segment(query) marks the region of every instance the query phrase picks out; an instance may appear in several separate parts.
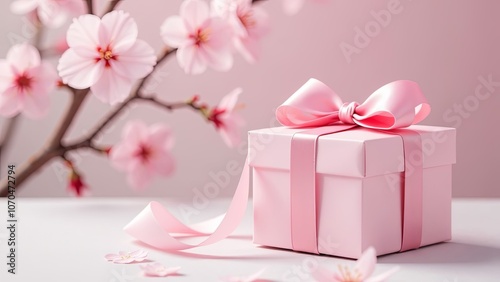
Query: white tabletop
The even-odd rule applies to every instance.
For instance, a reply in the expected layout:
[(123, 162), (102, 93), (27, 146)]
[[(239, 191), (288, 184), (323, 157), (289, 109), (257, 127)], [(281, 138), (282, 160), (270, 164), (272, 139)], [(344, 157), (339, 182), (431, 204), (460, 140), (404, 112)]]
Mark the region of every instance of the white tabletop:
[[(313, 261), (327, 268), (336, 269), (336, 264), (352, 265), (354, 261), (326, 256), (317, 256), (256, 246), (252, 242), (252, 223), (250, 206), (244, 222), (230, 238), (214, 245), (181, 252), (163, 252), (139, 245), (129, 236), (122, 231), (122, 227), (132, 219), (150, 200), (139, 198), (122, 199), (110, 198), (60, 199), (34, 199), (23, 198), (17, 200), (17, 238), (18, 246), (16, 275), (7, 274), (7, 241), (8, 231), (4, 226), (0, 231), (1, 246), (0, 281), (53, 282), (64, 281), (101, 282), (162, 281), (219, 281), (230, 276), (246, 276), (265, 268), (261, 278), (265, 281), (307, 281), (307, 279), (298, 279), (299, 275), (307, 276), (302, 264)], [(463, 282), (477, 282), (500, 281), (500, 200), (474, 200), (456, 199), (453, 203), (453, 240), (413, 251), (380, 257), (375, 272), (379, 273), (399, 264), (400, 270), (388, 281)], [(162, 278), (150, 278), (142, 276), (139, 264), (118, 265), (107, 262), (103, 255), (121, 250), (133, 250), (141, 248), (149, 251), (148, 259), (169, 266), (181, 266), (181, 276)], [(190, 221), (200, 220), (223, 211), (228, 201), (213, 202), (198, 215), (193, 215)], [(7, 201), (0, 198), (0, 217), (7, 223)], [(169, 206), (174, 213), (181, 215), (178, 202), (164, 200), (159, 201)]]

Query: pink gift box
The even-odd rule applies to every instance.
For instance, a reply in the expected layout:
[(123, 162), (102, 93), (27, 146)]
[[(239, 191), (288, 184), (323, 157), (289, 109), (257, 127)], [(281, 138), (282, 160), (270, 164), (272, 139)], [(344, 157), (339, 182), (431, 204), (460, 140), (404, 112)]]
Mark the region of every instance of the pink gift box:
[[(319, 137), (317, 145), (316, 176), (316, 204), (318, 249), (319, 253), (357, 259), (365, 249), (372, 246), (377, 250), (377, 256), (400, 251), (402, 242), (402, 208), (404, 177), (404, 160), (402, 137), (393, 134), (358, 127), (353, 129)], [(304, 131), (304, 129), (279, 127), (249, 131), (249, 162), (252, 171), (254, 212), (254, 242), (262, 245), (289, 249), (293, 249), (291, 235), (290, 174), (290, 160), (291, 140), (294, 133)], [(423, 177), (422, 233), (421, 246), (437, 243), (451, 239), (451, 213), (452, 165), (456, 158), (455, 138), (456, 132), (454, 128), (414, 125), (408, 128), (419, 133), (422, 139)]]

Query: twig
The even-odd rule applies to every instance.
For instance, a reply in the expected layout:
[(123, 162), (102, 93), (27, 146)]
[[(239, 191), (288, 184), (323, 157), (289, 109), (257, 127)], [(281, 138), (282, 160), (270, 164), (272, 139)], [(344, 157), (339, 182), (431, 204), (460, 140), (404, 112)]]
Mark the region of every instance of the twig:
[(161, 108), (171, 111), (182, 108), (190, 108), (196, 111), (202, 112), (206, 109), (195, 104), (190, 101), (185, 102), (169, 103), (158, 100), (155, 96), (147, 96), (149, 97), (142, 96), (138, 96), (137, 99), (149, 102)]
[(61, 147), (62, 146), (61, 142), (79, 110), (81, 106), (89, 92), (89, 89), (85, 89), (83, 90), (74, 90), (73, 92), (72, 99), (71, 103), (66, 112), (60, 124), (56, 128), (58, 129), (49, 142), (48, 147), (52, 149)]
[(10, 142), (12, 136), (17, 123), (19, 119), (19, 115), (17, 115), (5, 121), (5, 128), (2, 133), (0, 137), (0, 161), (2, 157), (2, 152), (4, 152), (8, 146)]
[(87, 7), (87, 11), (89, 14), (93, 14), (94, 13), (93, 10), (93, 0), (86, 0)]
[(154, 72), (170, 55), (174, 54), (177, 50), (177, 48), (173, 49), (168, 47), (164, 49), (162, 53), (158, 56), (156, 64), (152, 72), (141, 80), (136, 88), (133, 92), (132, 96), (138, 96), (142, 94), (140, 92), (151, 76)]

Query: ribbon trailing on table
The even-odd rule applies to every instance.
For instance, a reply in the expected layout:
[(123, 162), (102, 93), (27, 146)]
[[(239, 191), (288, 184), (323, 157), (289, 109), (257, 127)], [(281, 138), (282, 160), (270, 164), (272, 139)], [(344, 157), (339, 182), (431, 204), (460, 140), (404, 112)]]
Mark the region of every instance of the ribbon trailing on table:
[[(391, 130), (407, 127), (424, 119), (430, 113), (430, 107), (416, 82), (405, 80), (395, 81), (385, 85), (372, 93), (362, 105), (355, 102), (343, 103), (339, 96), (330, 88), (316, 79), (311, 79), (282, 104), (276, 111), (276, 117), (282, 125), (300, 128), (316, 127), (294, 134), (292, 139), (290, 172), (292, 240), (293, 250), (317, 253), (316, 184), (316, 148), (317, 140), (320, 136), (346, 130), (359, 126), (379, 130)], [(249, 185), (249, 166), (246, 160), (245, 165), (230, 206), (223, 217), (202, 222), (195, 227), (189, 227), (179, 221), (157, 202), (152, 202), (125, 227), (125, 231), (142, 242), (164, 250), (179, 250), (212, 244), (229, 236), (240, 223), (245, 213), (248, 201)], [(418, 133), (407, 130), (396, 130), (387, 132), (400, 135), (403, 141), (405, 160), (405, 167), (412, 166), (412, 173), (405, 173), (403, 197), (403, 226), (401, 251), (420, 247), (422, 224), (422, 168), (421, 141)], [(186, 244), (171, 234), (208, 235), (206, 239), (197, 244)], [(415, 152), (420, 152), (420, 162), (410, 164), (408, 156)], [(343, 124), (345, 126), (329, 126)]]

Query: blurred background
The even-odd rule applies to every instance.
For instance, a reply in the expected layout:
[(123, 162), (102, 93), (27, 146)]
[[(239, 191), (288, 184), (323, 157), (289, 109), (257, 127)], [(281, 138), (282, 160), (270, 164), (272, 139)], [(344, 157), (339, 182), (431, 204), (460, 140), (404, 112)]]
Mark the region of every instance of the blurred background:
[[(270, 15), (272, 29), (262, 43), (262, 57), (256, 65), (250, 65), (238, 54), (233, 69), (226, 73), (211, 71), (195, 76), (185, 75), (173, 57), (159, 69), (148, 89), (161, 95), (162, 100), (182, 101), (197, 93), (212, 106), (237, 86), (244, 89), (241, 99), (246, 105), (241, 113), (247, 122), (246, 130), (275, 126), (274, 110), (280, 104), (309, 78), (314, 77), (321, 80), (337, 91), (345, 101), (362, 101), (377, 88), (393, 80), (407, 79), (419, 82), (432, 107), (432, 113), (422, 124), (457, 127), (457, 163), (454, 167), (453, 197), (500, 197), (500, 153), (500, 16), (500, 2), (493, 0), (483, 1), (383, 0), (372, 1), (328, 0), (322, 5), (308, 0), (303, 8), (296, 16), (288, 16), (283, 12), (282, 0), (272, 0), (259, 3)], [(176, 173), (170, 178), (156, 179), (150, 187), (142, 192), (136, 192), (127, 185), (124, 174), (112, 168), (107, 159), (88, 151), (75, 152), (72, 157), (90, 188), (93, 196), (151, 196), (193, 198), (196, 191), (212, 180), (210, 175), (225, 170), (228, 163), (244, 164), (246, 143), (235, 149), (228, 149), (212, 126), (188, 109), (167, 113), (148, 104), (135, 104), (107, 129), (99, 140), (100, 144), (113, 144), (120, 139), (121, 129), (127, 120), (141, 119), (149, 123), (162, 122), (169, 125), (175, 134), (176, 144), (173, 153), (176, 159)], [(23, 118), (19, 122), (9, 150), (3, 153), (1, 167), (3, 176), (9, 163), (21, 164), (42, 146), (67, 105), (70, 93), (61, 90), (53, 93), (50, 113), (45, 119), (35, 121)], [(139, 38), (146, 40), (158, 51), (163, 46), (159, 33), (159, 27), (166, 17), (178, 13), (181, 0), (160, 0), (132, 1), (122, 2), (119, 7), (131, 13), (139, 25)], [(59, 160), (54, 160), (27, 181), (17, 196), (67, 196), (67, 171)], [(11, 14), (9, 8), (10, 0), (0, 2), (0, 57), (4, 57), (16, 36), (23, 34), (27, 24), (21, 17)], [(90, 97), (68, 133), (68, 139), (77, 138), (94, 126), (110, 107)], [(64, 28), (49, 31), (44, 45), (48, 46), (64, 35)], [(220, 192), (224, 196), (231, 196), (239, 178), (235, 176), (230, 184)], [(481, 94), (492, 93), (480, 101), (474, 94), (479, 85), (483, 85)], [(96, 8), (101, 12), (106, 0), (96, 0)], [(381, 20), (381, 10), (389, 11), (391, 17)], [(5, 120), (0, 117), (0, 126), (4, 126)]]

